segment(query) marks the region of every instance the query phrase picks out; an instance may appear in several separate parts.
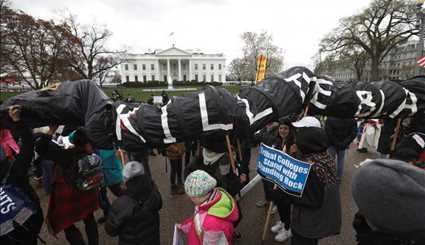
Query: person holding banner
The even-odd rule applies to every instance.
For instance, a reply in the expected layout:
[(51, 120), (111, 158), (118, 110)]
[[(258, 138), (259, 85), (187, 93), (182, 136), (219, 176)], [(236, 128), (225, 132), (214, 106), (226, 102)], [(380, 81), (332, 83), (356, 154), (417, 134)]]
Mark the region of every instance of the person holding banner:
[[(86, 244), (80, 231), (75, 224), (80, 221), (84, 221), (87, 238), (89, 245), (98, 245), (98, 230), (96, 221), (94, 217), (94, 212), (99, 208), (99, 185), (89, 189), (84, 189), (84, 185), (78, 185), (77, 180), (80, 167), (94, 164), (98, 167), (101, 163), (100, 157), (93, 154), (94, 150), (92, 143), (85, 128), (78, 128), (69, 135), (73, 147), (65, 149), (56, 143), (52, 141), (52, 136), (58, 126), (51, 126), (48, 135), (44, 134), (35, 141), (35, 149), (40, 156), (55, 162), (54, 177), (54, 187), (49, 200), (48, 210), (46, 218), (49, 230), (54, 236), (63, 230), (67, 241), (72, 245)], [(103, 174), (99, 166), (99, 172), (102, 173), (102, 183), (103, 181)], [(96, 160), (94, 162), (86, 162), (90, 159)]]
[(171, 195), (183, 195), (184, 193), (183, 183), (182, 170), (183, 162), (182, 164), (183, 159), (183, 156), (186, 150), (185, 147), (184, 143), (175, 143), (167, 146), (165, 150), (165, 155), (168, 157), (170, 164), (171, 169), (170, 173)]
[[(20, 108), (14, 107), (9, 109), (9, 118), (0, 118), (0, 175), (1, 187), (9, 185), (16, 187), (26, 195), (34, 207), (33, 214), (21, 225), (16, 225), (12, 231), (0, 237), (0, 244), (5, 245), (19, 244), (32, 245), (37, 245), (37, 239), (43, 223), (43, 215), (38, 196), (31, 186), (29, 182), (27, 173), (34, 153), (33, 149), (34, 145), (32, 131), (19, 121)], [(7, 206), (10, 204), (21, 202), (23, 200), (11, 200), (2, 191), (0, 195), (2, 200), (1, 207), (1, 215), (8, 216)], [(12, 126), (6, 128), (12, 128), (12, 133), (10, 130), (3, 128), (9, 119)], [(17, 144), (17, 140), (18, 138), (21, 144)], [(8, 204), (8, 198), (10, 202)]]
[[(278, 188), (273, 190), (272, 199), (277, 208), (280, 218), (280, 219), (275, 225), (271, 227), (271, 231), (278, 234), (275, 236), (275, 240), (279, 242), (283, 242), (292, 236), (291, 229), (291, 219), (290, 215), (291, 209), (291, 205), (289, 201), (285, 196), (284, 192)], [(280, 119), (279, 123), (278, 132), (272, 147), (287, 153), (291, 155), (290, 149), (294, 142), (294, 129), (289, 120)]]
[(217, 180), (217, 186), (218, 186), (224, 189), (228, 192), (234, 197), (238, 194), (241, 188), (241, 184), (246, 182), (248, 172), (244, 172), (248, 169), (248, 166), (243, 166), (247, 164), (246, 162), (240, 162), (241, 166), (237, 166), (236, 173), (232, 168), (230, 161), (230, 157), (236, 158), (233, 154), (231, 157), (227, 151), (225, 137), (219, 136), (213, 139), (201, 138), (200, 143), (202, 147), (202, 162), (197, 162), (196, 166), (189, 166), (189, 168), (196, 169), (201, 169), (205, 171)]
[[(262, 129), (254, 134), (254, 140), (256, 144), (260, 144), (262, 143), (268, 146), (273, 146), (276, 140), (278, 128), (278, 122), (274, 122), (267, 125)], [(260, 200), (256, 202), (256, 206), (258, 207), (262, 207), (267, 206), (268, 202), (272, 201), (273, 188), (273, 184), (270, 182), (266, 180), (262, 179), (264, 195), (264, 200)], [(273, 208), (272, 213), (274, 213), (275, 212)]]
[(329, 145), (326, 133), (323, 129), (318, 127), (320, 124), (314, 124), (308, 123), (304, 125), (301, 121), (292, 124), (298, 129), (295, 136), (295, 143), (291, 148), (297, 151), (296, 155), (298, 159), (307, 162), (311, 164), (311, 168), (304, 191), (301, 198), (294, 197), (290, 198), (293, 205), (291, 216), (291, 227), (293, 236), (291, 240), (291, 245), (314, 245), (318, 244), (319, 240), (326, 237), (339, 234), (341, 226), (341, 212), (339, 188), (336, 177), (336, 167), (335, 160), (326, 152)]

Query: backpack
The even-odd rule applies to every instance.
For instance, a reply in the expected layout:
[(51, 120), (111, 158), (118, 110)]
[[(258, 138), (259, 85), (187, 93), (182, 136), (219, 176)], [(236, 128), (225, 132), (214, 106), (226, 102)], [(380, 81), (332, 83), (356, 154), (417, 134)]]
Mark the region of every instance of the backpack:
[(80, 191), (86, 191), (102, 186), (104, 181), (104, 177), (101, 158), (97, 154), (91, 153), (93, 154), (86, 155), (79, 159), (75, 168), (72, 168), (73, 173), (71, 175), (73, 179), (70, 180), (75, 187)]

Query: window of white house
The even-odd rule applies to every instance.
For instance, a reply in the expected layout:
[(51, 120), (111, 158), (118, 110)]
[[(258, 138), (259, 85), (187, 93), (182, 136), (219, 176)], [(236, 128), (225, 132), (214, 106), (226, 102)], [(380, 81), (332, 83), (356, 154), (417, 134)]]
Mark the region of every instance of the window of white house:
[(151, 77), (151, 81), (155, 81), (155, 75), (152, 75)]
[(137, 71), (137, 64), (135, 64), (133, 66), (135, 71), (136, 69)]
[(203, 82), (206, 82), (206, 75), (203, 75)]
[(211, 70), (214, 70), (214, 64), (211, 64), (210, 67)]
[(138, 82), (138, 77), (139, 76), (135, 75), (135, 82)]
[(129, 82), (129, 76), (126, 76), (126, 82)]
[(125, 70), (128, 70), (128, 64), (125, 64), (124, 67)]
[(143, 82), (146, 82), (147, 80), (147, 79), (146, 75), (143, 75)]
[(198, 78), (198, 74), (195, 74), (195, 81), (198, 82), (199, 81)]
[(218, 64), (218, 69), (221, 70), (222, 68), (222, 64)]
[(144, 64), (142, 64), (142, 69), (143, 71), (146, 70), (146, 65)]
[(197, 70), (198, 70), (198, 64), (194, 64), (194, 69)]
[(218, 75), (218, 81), (221, 82), (222, 82), (222, 75), (220, 75), (222, 74)]
[(155, 70), (155, 65), (153, 64), (151, 64), (151, 70)]
[(214, 82), (214, 75), (211, 75), (211, 82)]
[(202, 69), (205, 70), (206, 70), (206, 64), (202, 64)]

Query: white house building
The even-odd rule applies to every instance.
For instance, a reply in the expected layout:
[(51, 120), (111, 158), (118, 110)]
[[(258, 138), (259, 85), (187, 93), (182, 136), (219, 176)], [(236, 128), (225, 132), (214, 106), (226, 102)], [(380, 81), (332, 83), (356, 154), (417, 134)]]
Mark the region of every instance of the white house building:
[(125, 62), (120, 65), (120, 71), (122, 78), (122, 82), (136, 82), (159, 81), (166, 81), (169, 85), (174, 81), (216, 82), (225, 82), (225, 58), (223, 54), (207, 54), (197, 51), (179, 49), (174, 46), (165, 50), (157, 50), (151, 53), (139, 54), (128, 54)]

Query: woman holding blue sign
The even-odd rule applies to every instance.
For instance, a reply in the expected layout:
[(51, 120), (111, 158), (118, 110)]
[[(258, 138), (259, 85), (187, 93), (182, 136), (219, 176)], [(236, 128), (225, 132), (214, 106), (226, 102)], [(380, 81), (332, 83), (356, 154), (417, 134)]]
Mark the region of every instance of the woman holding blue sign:
[[(283, 242), (288, 239), (292, 236), (291, 229), (291, 219), (290, 215), (291, 209), (291, 205), (289, 201), (285, 196), (284, 192), (278, 188), (274, 188), (272, 197), (273, 201), (277, 207), (280, 219), (275, 225), (271, 227), (271, 231), (278, 234), (275, 236), (275, 240), (279, 242)], [(274, 142), (272, 146), (274, 148), (282, 151), (291, 155), (290, 151), (291, 147), (294, 143), (294, 129), (289, 120), (283, 119), (279, 121), (279, 126), (277, 131), (277, 135)]]
[(298, 128), (295, 137), (295, 144), (297, 151), (297, 158), (301, 160), (312, 164), (306, 185), (303, 194), (301, 198), (292, 198), (293, 209), (291, 215), (291, 226), (293, 236), (291, 240), (291, 245), (316, 245), (320, 239), (339, 234), (341, 225), (341, 217), (340, 196), (336, 176), (336, 167), (335, 160), (327, 154), (328, 140), (325, 130), (317, 126), (302, 123), (303, 120), (292, 124)]

